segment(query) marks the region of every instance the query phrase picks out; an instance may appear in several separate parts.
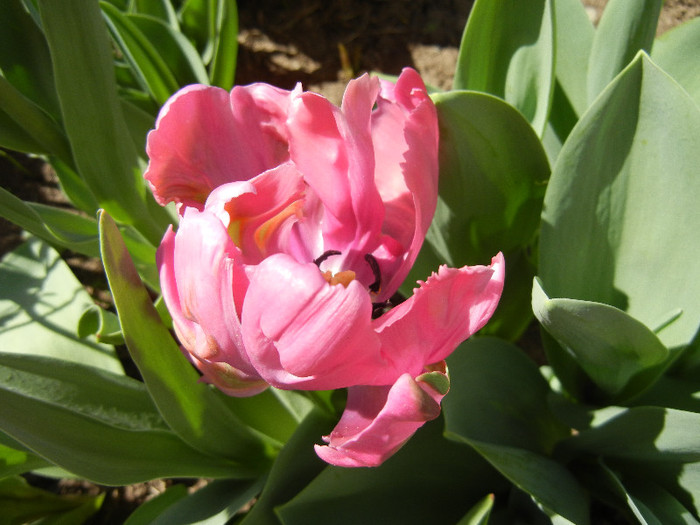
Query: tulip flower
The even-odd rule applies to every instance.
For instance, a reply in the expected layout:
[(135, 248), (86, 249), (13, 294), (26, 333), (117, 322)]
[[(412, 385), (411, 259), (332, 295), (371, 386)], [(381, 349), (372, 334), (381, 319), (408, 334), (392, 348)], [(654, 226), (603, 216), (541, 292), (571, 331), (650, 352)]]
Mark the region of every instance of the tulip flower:
[(365, 75), (349, 83), (340, 108), (319, 95), (296, 88), (290, 92), (262, 84), (234, 87), (230, 93), (213, 86), (189, 86), (174, 95), (163, 108), (148, 139), (149, 166), (145, 176), (159, 204), (176, 202), (180, 216), (179, 227), (166, 231), (157, 256), (163, 295), (184, 351), (206, 380), (234, 397), (253, 395), (270, 386), (282, 389), (319, 390), (348, 388), (348, 404), (336, 428), (315, 448), (322, 459), (339, 466), (377, 466), (387, 459), (424, 423), (438, 416), (449, 382), (444, 360), (459, 344), (486, 324), (496, 307), (503, 287), (504, 261), (499, 253), (488, 266), (440, 268), (397, 306), (390, 302), (415, 260), (433, 216), (437, 201), (438, 163), (438, 131), (436, 110), (417, 72), (405, 68), (395, 84)]

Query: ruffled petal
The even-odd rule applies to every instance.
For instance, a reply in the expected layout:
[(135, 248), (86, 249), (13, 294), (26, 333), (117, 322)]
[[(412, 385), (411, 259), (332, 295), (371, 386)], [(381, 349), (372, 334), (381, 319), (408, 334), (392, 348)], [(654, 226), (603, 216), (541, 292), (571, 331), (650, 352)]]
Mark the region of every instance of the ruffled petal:
[(171, 201), (200, 208), (213, 189), (228, 182), (246, 180), (287, 160), (288, 154), (284, 125), (290, 93), (267, 85), (237, 86), (230, 94), (221, 88), (199, 85), (187, 86), (175, 94), (161, 110), (154, 130), (149, 133), (147, 143), (149, 165), (145, 175), (157, 201), (163, 205)]
[(353, 281), (348, 284), (329, 284), (314, 263), (300, 264), (287, 254), (278, 254), (269, 257), (258, 265), (250, 283), (244, 304), (242, 318), (243, 338), (250, 360), (262, 377), (275, 387), (319, 390), (339, 388), (359, 384), (375, 384), (387, 366), (380, 356), (378, 339), (371, 326), (371, 305), (368, 293), (359, 282)]
[(307, 199), (307, 186), (294, 164), (288, 162), (262, 173), (249, 181), (228, 183), (218, 187), (210, 195), (205, 205), (205, 209), (217, 215), (227, 228), (229, 235), (241, 252), (243, 263), (248, 264), (257, 264), (270, 254), (281, 252), (292, 254), (301, 262), (311, 262), (321, 248), (321, 234), (318, 222), (305, 220), (305, 214), (314, 215), (319, 202)]
[[(371, 125), (375, 162), (375, 182), (384, 204), (385, 214), (382, 232), (397, 242), (401, 249), (390, 250), (388, 258), (383, 258), (381, 253), (375, 254), (382, 268), (382, 273), (388, 277), (383, 285), (383, 293), (377, 300), (382, 300), (391, 296), (404, 280), (420, 249), (433, 217), (437, 202), (438, 162), (438, 131), (437, 112), (418, 73), (410, 68), (405, 68), (395, 83), (382, 82), (382, 90), (377, 102), (377, 109), (373, 112)], [(398, 250), (400, 257), (393, 256)]]
[(380, 465), (392, 455), (426, 422), (436, 418), (440, 413), (440, 402), (446, 393), (449, 382), (444, 370), (430, 372), (414, 379), (410, 374), (402, 374), (392, 386), (358, 386), (349, 388), (346, 408), (340, 420), (330, 435), (322, 437), (327, 445), (315, 445), (315, 449), (319, 457), (330, 464), (343, 467), (374, 467)]
[(367, 285), (374, 281), (374, 276), (364, 260), (364, 254), (373, 252), (380, 239), (380, 232), (383, 219), (383, 206), (374, 183), (374, 155), (370, 127), (370, 117), (379, 89), (378, 81), (366, 75), (350, 82), (343, 100), (342, 109), (335, 106), (319, 95), (307, 92), (292, 98), (288, 123), (290, 154), (292, 160), (304, 175), (306, 181), (322, 201), (325, 211), (323, 223), (324, 248), (342, 251), (338, 269), (350, 269), (356, 272), (359, 280)]
[(380, 338), (384, 356), (392, 362), (397, 373), (406, 372), (417, 375), (426, 364), (443, 360), (461, 343), (485, 325), (497, 307), (503, 289), (505, 266), (503, 255), (499, 253), (493, 258), (490, 266), (466, 266), (457, 270), (443, 266), (416, 289), (413, 296), (374, 321), (375, 328)]
[[(177, 284), (176, 295), (171, 286), (164, 297), (168, 308), (187, 320), (194, 336), (194, 342), (190, 337), (181, 340), (184, 347), (199, 360), (224, 361), (246, 374), (257, 375), (247, 358), (242, 340), (240, 321), (240, 312), (248, 284), (248, 279), (237, 249), (228, 236), (225, 228), (213, 214), (188, 208), (182, 218), (170, 252), (164, 252), (161, 266), (161, 274), (172, 275)], [(173, 317), (177, 326), (181, 321)]]

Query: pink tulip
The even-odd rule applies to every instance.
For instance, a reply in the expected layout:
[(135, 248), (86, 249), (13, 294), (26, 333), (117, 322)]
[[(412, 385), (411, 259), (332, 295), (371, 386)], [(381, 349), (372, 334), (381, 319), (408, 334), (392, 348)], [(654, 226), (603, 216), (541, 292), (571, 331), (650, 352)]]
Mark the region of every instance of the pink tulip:
[(402, 283), (418, 254), (437, 205), (438, 135), (436, 111), (417, 72), (405, 68), (395, 84), (365, 75), (349, 83), (340, 108), (315, 93), (281, 90), (265, 85), (237, 86), (229, 93), (216, 87), (190, 86), (175, 94), (164, 107), (148, 140), (149, 167), (145, 175), (159, 203), (177, 202), (181, 225), (166, 233), (157, 254), (162, 290), (184, 351), (208, 381), (232, 396), (254, 395), (270, 385), (282, 389), (323, 390), (349, 387), (347, 406), (339, 424), (316, 450), (321, 459), (338, 466), (377, 466), (387, 459), (424, 423), (440, 415), (440, 401), (450, 387), (444, 360), (457, 346), (486, 323), (498, 304), (504, 281), (504, 260), (499, 253), (489, 265), (453, 269), (443, 266), (416, 289), (411, 297), (391, 309), (388, 302)]

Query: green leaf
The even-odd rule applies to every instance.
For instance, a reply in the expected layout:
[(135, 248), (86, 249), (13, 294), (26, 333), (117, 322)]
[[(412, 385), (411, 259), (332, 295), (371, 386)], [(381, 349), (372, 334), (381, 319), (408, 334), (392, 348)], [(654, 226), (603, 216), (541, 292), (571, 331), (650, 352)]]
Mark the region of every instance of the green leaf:
[(0, 215), (47, 242), (64, 247), (89, 256), (96, 256), (99, 252), (97, 241), (97, 230), (95, 221), (58, 208), (44, 206), (34, 203), (27, 203), (0, 187)]
[(548, 115), (554, 80), (554, 26), (550, 0), (535, 0), (528, 2), (495, 2), (488, 0), (477, 0), (472, 9), (461, 43), (453, 89), (481, 91), (501, 97), (519, 110), (532, 125), (539, 136), (543, 134)]
[(444, 439), (442, 432), (442, 419), (428, 423), (417, 432), (402, 449), (377, 468), (341, 468), (328, 466), (294, 497), (276, 508), (276, 514), (284, 525), (315, 523), (351, 524), (364, 523), (370, 515), (372, 523), (455, 523), (487, 494), (504, 488), (504, 480), (477, 454), (468, 447)]
[(447, 359), (453, 389), (443, 401), (446, 424), (446, 435), (452, 439), (468, 444), (473, 447), (501, 473), (547, 508), (576, 523), (588, 523), (586, 497), (573, 476), (566, 468), (547, 456), (557, 442), (568, 434), (568, 429), (556, 420), (547, 407), (548, 385), (533, 362), (515, 346), (496, 338), (471, 338)]
[(54, 250), (38, 240), (31, 239), (9, 254), (0, 262), (0, 288), (3, 292), (0, 301), (0, 346), (4, 352), (50, 356), (78, 363), (86, 364), (117, 373), (124, 373), (112, 347), (91, 341), (80, 340), (75, 333), (78, 321), (84, 310), (93, 304), (90, 297), (68, 267)]
[(667, 32), (655, 41), (651, 57), (662, 69), (668, 73), (689, 93), (696, 103), (700, 107), (700, 55), (698, 51), (700, 47), (700, 18), (695, 18)]
[(610, 0), (606, 5), (594, 37), (588, 61), (588, 75), (587, 88), (588, 102), (591, 103), (603, 90), (630, 62), (640, 50), (650, 52), (654, 38), (659, 15), (664, 0), (639, 0), (632, 2), (625, 0)]
[(0, 514), (3, 524), (20, 524), (33, 522), (41, 518), (41, 524), (51, 525), (66, 524), (81, 524), (100, 509), (104, 494), (93, 496), (82, 495), (60, 496), (41, 489), (30, 486), (24, 478), (17, 476), (0, 479)]
[(566, 350), (574, 355), (577, 362), (597, 385), (611, 395), (619, 394), (627, 385), (632, 377), (644, 370), (661, 363), (668, 357), (669, 352), (654, 333), (642, 323), (621, 310), (609, 305), (589, 301), (561, 298), (550, 299), (542, 289), (540, 281), (536, 278), (533, 283), (532, 304), (535, 315), (544, 327)]
[(155, 46), (144, 34), (132, 19), (107, 2), (103, 1), (99, 3), (111, 33), (133, 70), (144, 89), (148, 91), (159, 105), (163, 105), (168, 99), (179, 87), (178, 83), (168, 65)]
[(63, 115), (65, 129), (71, 144), (75, 162), (81, 177), (85, 180), (100, 204), (122, 222), (136, 226), (154, 245), (158, 244), (168, 221), (165, 212), (153, 217), (146, 206), (147, 197), (137, 155), (124, 120), (117, 94), (109, 37), (97, 3), (78, 0), (67, 0), (57, 3), (50, 0), (38, 0), (42, 23), (51, 53), (57, 90)]
[(130, 514), (124, 525), (150, 525), (167, 509), (188, 496), (188, 491), (186, 486), (181, 484), (176, 484), (167, 488), (165, 491), (140, 505), (135, 511)]
[(140, 482), (160, 477), (230, 477), (239, 474), (238, 466), (224, 459), (203, 454), (188, 446), (169, 430), (152, 403), (142, 383), (128, 377), (92, 367), (41, 356), (0, 354), (0, 428), (36, 454), (77, 475), (101, 484), (120, 485)]
[(159, 20), (147, 16), (132, 15), (128, 17), (150, 42), (157, 47), (157, 51), (172, 72), (179, 86), (196, 83), (208, 84), (209, 80), (206, 69), (197, 51), (185, 36)]
[(78, 337), (83, 338), (94, 335), (97, 340), (108, 344), (119, 345), (124, 345), (124, 340), (118, 317), (111, 312), (105, 310), (96, 305), (93, 305), (85, 310), (79, 320), (77, 330)]
[(406, 282), (404, 290), (408, 295), (417, 279), (424, 279), (441, 264), (459, 267), (468, 264), (486, 264), (499, 251), (504, 252), (509, 276), (499, 310), (490, 329), (505, 337), (516, 338), (531, 319), (531, 312), (520, 307), (529, 294), (529, 288), (534, 269), (523, 253), (533, 240), (539, 220), (546, 179), (549, 175), (548, 161), (538, 137), (517, 110), (497, 97), (481, 93), (457, 91), (432, 95), (438, 110), (440, 138), (440, 178), (438, 206), (423, 248)]
[(0, 444), (0, 479), (20, 474), (51, 465), (47, 461), (35, 455), (23, 450), (19, 450)]
[(578, 0), (557, 0), (553, 2), (556, 25), (555, 38), (555, 80), (548, 125), (543, 136), (543, 143), (551, 162), (554, 163), (563, 143), (580, 117), (588, 107), (586, 88), (589, 55), (594, 36), (594, 29), (582, 2)]
[(240, 466), (242, 476), (250, 476), (251, 472), (259, 471), (267, 466), (268, 461), (261, 437), (240, 421), (211, 387), (199, 381), (198, 374), (186, 359), (158, 315), (133, 265), (116, 225), (106, 212), (101, 212), (99, 217), (101, 246), (103, 262), (121, 324), (122, 330), (131, 355), (139, 369), (150, 393), (159, 410), (172, 429), (186, 442), (195, 448), (207, 453), (236, 461)]
[(46, 41), (40, 29), (26, 10), (21, 0), (5, 0), (2, 5), (2, 13), (0, 17), (0, 69), (7, 80), (20, 92), (56, 120), (60, 119), (60, 111), (53, 78), (51, 60)]
[(271, 468), (261, 495), (251, 510), (241, 522), (241, 525), (280, 525), (275, 513), (275, 508), (288, 501), (305, 487), (321, 472), (326, 464), (316, 456), (313, 445), (322, 435), (327, 434), (332, 424), (329, 420), (327, 415), (318, 409), (314, 409), (307, 415), (291, 438), (282, 449)]
[(547, 457), (524, 449), (497, 445), (470, 439), (464, 439), (506, 477), (518, 487), (529, 494), (540, 504), (550, 511), (555, 513), (575, 524), (585, 525), (589, 523), (589, 507), (586, 494), (572, 473), (562, 464)]
[(140, 507), (130, 516), (124, 525), (188, 525), (196, 523), (210, 525), (225, 525), (246, 505), (258, 494), (263, 484), (261, 479), (256, 480), (219, 480), (211, 482), (188, 497), (180, 497), (170, 496), (169, 500), (176, 500), (167, 506), (161, 506), (160, 497), (150, 501)]
[(39, 145), (41, 149), (30, 151), (32, 153), (52, 153), (67, 162), (72, 162), (72, 156), (70, 146), (62, 130), (51, 117), (38, 106), (19, 92), (4, 76), (0, 75), (0, 110), (17, 124)]
[[(555, 65), (556, 79), (572, 108), (578, 116), (582, 115), (588, 107), (588, 100), (586, 90), (586, 82), (588, 70), (588, 59), (594, 38), (595, 30), (590, 20), (583, 4), (580, 0), (555, 0), (554, 5), (556, 28), (556, 54)], [(552, 107), (552, 114), (560, 108)]]
[(466, 438), (499, 445), (517, 447), (545, 454), (549, 453), (557, 441), (568, 434), (568, 428), (561, 425), (547, 408), (548, 385), (534, 363), (517, 347), (505, 341), (489, 337), (473, 337), (458, 348), (448, 359), (448, 367), (451, 380), (451, 391), (442, 401), (446, 423), (446, 436)]
[(212, 26), (214, 30), (209, 34), (213, 44), (213, 56), (209, 72), (212, 85), (228, 90), (232, 89), (234, 84), (238, 45), (238, 13), (236, 0), (217, 0), (216, 5), (216, 11), (210, 9), (210, 16), (214, 17)]
[[(560, 444), (561, 451), (571, 454), (589, 453), (612, 459), (645, 462), (691, 463), (700, 461), (700, 438), (698, 433), (691, 430), (700, 428), (700, 414), (678, 410), (659, 407), (633, 407), (628, 409), (602, 410), (593, 413), (593, 421), (590, 428), (581, 430)], [(597, 421), (598, 416), (602, 421)]]
[(494, 502), (494, 494), (489, 494), (476, 504), (470, 510), (456, 525), (487, 525)]
[(433, 95), (438, 111), (440, 138), (440, 198), (450, 212), (441, 212), (437, 226), (444, 236), (454, 265), (464, 261), (472, 264), (487, 261), (498, 251), (507, 252), (530, 242), (538, 224), (545, 184), (550, 172), (547, 159), (538, 138), (527, 123), (515, 109), (498, 98), (482, 93), (452, 91)]
[(179, 24), (175, 10), (170, 0), (133, 0), (132, 5), (134, 12), (144, 15), (149, 15), (158, 19), (169, 25), (174, 31), (179, 31)]
[(558, 158), (545, 196), (541, 227), (539, 272), (543, 287), (551, 297), (569, 298), (608, 304), (623, 311), (652, 329), (667, 349), (686, 346), (696, 334), (700, 317), (700, 266), (694, 263), (700, 258), (700, 244), (692, 242), (700, 228), (700, 216), (695, 213), (700, 190), (697, 168), (700, 163), (700, 150), (689, 137), (700, 136), (700, 110), (683, 90), (642, 53), (601, 95), (572, 132)]

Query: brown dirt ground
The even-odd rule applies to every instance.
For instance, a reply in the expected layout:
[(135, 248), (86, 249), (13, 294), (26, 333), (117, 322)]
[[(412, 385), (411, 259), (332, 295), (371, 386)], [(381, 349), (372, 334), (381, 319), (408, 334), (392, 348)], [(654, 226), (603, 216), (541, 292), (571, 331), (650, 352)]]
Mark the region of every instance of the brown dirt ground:
[[(307, 89), (321, 92), (334, 102), (339, 102), (346, 82), (364, 71), (377, 71), (397, 75), (404, 66), (412, 66), (421, 73), (426, 83), (445, 89), (450, 89), (455, 68), (458, 46), (473, 0), (340, 0), (329, 2), (322, 0), (239, 0), (240, 31), (237, 82), (243, 84), (261, 81), (289, 89), (299, 82)], [(0, 185), (23, 199), (61, 206), (66, 205), (54, 174), (40, 161), (0, 150)], [(161, 480), (122, 488), (96, 487), (90, 484), (44, 480), (40, 485), (60, 493), (105, 491), (107, 495), (102, 511), (89, 522), (94, 525), (122, 523), (138, 504), (162, 492), (167, 484)], [(98, 300), (104, 301), (107, 297), (99, 261), (89, 261), (74, 254), (64, 255), (84, 283), (91, 289)], [(659, 34), (681, 22), (700, 15), (700, 0), (666, 0), (658, 28)], [(0, 218), (0, 256), (21, 243), (21, 231), (15, 226)], [(607, 0), (583, 0), (592, 21), (597, 22)], [(194, 488), (206, 483), (200, 480)]]

